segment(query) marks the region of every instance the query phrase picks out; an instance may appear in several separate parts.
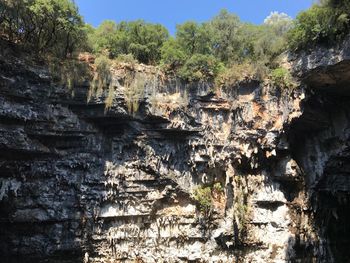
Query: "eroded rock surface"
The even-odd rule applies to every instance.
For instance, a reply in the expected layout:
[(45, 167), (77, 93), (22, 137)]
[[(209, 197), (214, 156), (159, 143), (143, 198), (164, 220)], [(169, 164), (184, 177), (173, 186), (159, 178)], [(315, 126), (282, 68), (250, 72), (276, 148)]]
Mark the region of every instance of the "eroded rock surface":
[[(246, 80), (233, 87), (224, 87), (217, 93), (210, 83), (185, 84), (175, 79), (163, 79), (157, 69), (146, 67), (129, 68), (123, 65), (113, 72), (109, 87), (92, 93), (89, 81), (70, 90), (54, 83), (45, 68), (30, 66), (14, 56), (2, 55), (0, 59), (0, 253), (4, 262), (333, 262), (346, 262), (349, 258), (348, 198), (350, 186), (348, 173), (349, 143), (348, 98), (343, 91), (349, 83), (347, 56), (337, 57), (333, 64), (312, 61), (311, 57), (301, 57), (309, 63), (294, 62), (303, 82), (296, 90), (284, 90), (252, 80)], [(211, 207), (203, 209), (203, 201), (194, 193), (206, 187), (210, 189)], [(324, 82), (329, 75), (333, 76), (332, 81)]]

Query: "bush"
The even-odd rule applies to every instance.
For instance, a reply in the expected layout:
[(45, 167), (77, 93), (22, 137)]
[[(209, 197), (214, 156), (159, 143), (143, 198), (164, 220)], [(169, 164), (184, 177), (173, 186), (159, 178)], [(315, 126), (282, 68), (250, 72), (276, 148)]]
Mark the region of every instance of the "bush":
[(207, 212), (209, 211), (211, 207), (212, 197), (211, 193), (211, 189), (208, 185), (208, 187), (199, 187), (195, 189), (193, 194), (193, 198), (199, 203), (200, 209), (203, 212)]
[(185, 63), (179, 70), (178, 75), (183, 79), (191, 82), (196, 81), (209, 81), (214, 79), (223, 69), (223, 64), (218, 61), (214, 56), (210, 55), (195, 54), (189, 59)]
[(235, 185), (234, 192), (235, 194), (233, 199), (234, 202), (233, 207), (234, 225), (238, 232), (236, 233), (235, 234), (235, 242), (239, 244), (243, 242), (246, 236), (246, 232), (247, 224), (249, 220), (250, 213), (249, 209), (247, 192), (245, 191), (246, 185), (246, 181), (242, 180), (241, 176), (235, 176), (234, 179), (234, 187)]
[(287, 69), (283, 68), (280, 67), (273, 70), (270, 75), (270, 78), (272, 85), (283, 88), (292, 88), (294, 85), (294, 81), (293, 83), (292, 77), (290, 73)]
[(108, 50), (108, 56), (112, 58), (113, 57), (117, 56), (120, 51), (115, 49), (119, 48), (117, 46), (116, 40), (117, 41), (116, 35), (117, 29), (117, 24), (113, 21), (109, 20), (105, 20), (95, 29), (94, 30), (90, 30), (88, 36), (89, 41), (91, 41), (93, 48), (93, 52), (98, 53), (102, 53), (106, 50)]

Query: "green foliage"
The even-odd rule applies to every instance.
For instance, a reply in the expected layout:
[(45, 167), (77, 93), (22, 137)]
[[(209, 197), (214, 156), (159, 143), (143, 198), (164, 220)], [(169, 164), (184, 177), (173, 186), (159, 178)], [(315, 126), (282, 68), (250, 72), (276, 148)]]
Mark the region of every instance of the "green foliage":
[(239, 202), (235, 204), (235, 208), (234, 213), (235, 213), (236, 223), (240, 232), (242, 233), (241, 235), (241, 237), (246, 227), (247, 221), (248, 211), (249, 213), (248, 206), (241, 200), (239, 200)]
[(177, 26), (176, 38), (171, 38), (166, 42), (164, 44), (161, 51), (162, 59), (162, 64), (166, 66), (168, 69), (173, 70), (182, 78), (189, 81), (194, 81), (210, 79), (218, 72), (219, 61), (211, 54), (211, 43), (210, 34), (208, 34), (208, 27), (204, 24), (199, 24), (193, 21), (189, 21)]
[(174, 70), (178, 68), (183, 65), (186, 60), (186, 52), (174, 38), (169, 38), (169, 40), (165, 42), (162, 48), (161, 49), (162, 64), (167, 66), (169, 69)]
[(235, 241), (238, 242), (242, 242), (245, 236), (246, 232), (246, 226), (248, 222), (249, 214), (249, 209), (247, 199), (247, 194), (245, 190), (246, 185), (246, 181), (242, 180), (241, 176), (235, 176), (234, 179), (234, 193), (235, 191), (234, 202), (233, 210), (234, 216), (234, 224), (235, 224), (238, 231), (237, 235), (240, 239)]
[(291, 88), (295, 85), (294, 84), (292, 77), (290, 73), (287, 69), (280, 67), (273, 70), (270, 75), (270, 79), (272, 83), (272, 85), (283, 88)]
[(208, 31), (211, 36), (213, 54), (222, 62), (227, 63), (230, 61), (239, 59), (239, 50), (241, 46), (240, 38), (238, 34), (240, 29), (242, 25), (238, 16), (231, 14), (226, 10), (224, 9), (215, 17), (208, 23)]
[(140, 20), (129, 22), (122, 22), (117, 24), (113, 21), (106, 20), (94, 32), (90, 32), (89, 39), (95, 40), (94, 41), (93, 49), (96, 53), (108, 50), (110, 58), (114, 58), (122, 54), (130, 54), (141, 63), (152, 64), (158, 63), (161, 57), (161, 48), (163, 44), (168, 38), (168, 32), (162, 25), (147, 23), (142, 20)]
[[(104, 72), (108, 59), (113, 59), (133, 65), (137, 62), (155, 65), (161, 64), (165, 69), (174, 73), (186, 81), (211, 81), (216, 79), (219, 84), (227, 80), (231, 85), (247, 76), (262, 79), (266, 77), (268, 70), (278, 67), (278, 56), (288, 49), (297, 50), (313, 46), (319, 43), (331, 44), (343, 38), (350, 31), (350, 2), (346, 0), (320, 0), (320, 4), (315, 4), (308, 10), (300, 13), (294, 22), (287, 14), (272, 12), (264, 21), (263, 25), (255, 25), (243, 22), (235, 15), (224, 10), (208, 22), (200, 23), (190, 21), (177, 25), (177, 31), (175, 37), (170, 37), (166, 28), (159, 24), (148, 23), (142, 20), (116, 23), (110, 20), (103, 21), (97, 29), (85, 24), (79, 14), (76, 6), (72, 0), (1, 0), (0, 5), (0, 36), (4, 37), (13, 42), (18, 43), (38, 54), (47, 54), (62, 58), (81, 50), (93, 52), (99, 56), (96, 62), (97, 75), (94, 79), (94, 89), (98, 90), (105, 85), (108, 78)], [(274, 85), (285, 86), (290, 86), (291, 77), (282, 69), (278, 68), (272, 71), (270, 77)], [(68, 73), (64, 73), (68, 86), (73, 85)]]
[(191, 82), (193, 81), (208, 80), (213, 80), (216, 75), (223, 69), (223, 66), (214, 56), (210, 55), (196, 54), (191, 56), (180, 69), (178, 73), (179, 76), (184, 79)]
[(176, 39), (179, 45), (188, 57), (190, 57), (195, 54), (210, 54), (210, 48), (211, 40), (207, 30), (205, 24), (199, 24), (193, 21), (189, 21), (177, 26)]
[(89, 24), (85, 24), (83, 30), (84, 31), (83, 33), (85, 36), (85, 42), (81, 44), (82, 48), (84, 51), (93, 53), (94, 52), (94, 48), (96, 44), (96, 40), (94, 37), (95, 32), (95, 28)]
[(218, 72), (220, 68), (219, 62), (211, 53), (211, 43), (210, 34), (208, 34), (208, 27), (204, 24), (200, 24), (190, 21), (177, 26), (176, 38), (171, 38), (166, 42), (164, 44), (161, 51), (162, 59), (162, 63), (168, 70), (172, 70), (176, 72), (178, 76), (188, 81), (195, 81), (212, 79)]
[(241, 47), (238, 61), (246, 61), (259, 62), (263, 63), (268, 66), (277, 56), (283, 52), (285, 44), (285, 40), (284, 35), (279, 36), (272, 26), (266, 24), (260, 25), (244, 24), (240, 29), (239, 33), (240, 37)]
[(227, 10), (222, 10), (219, 14), (207, 23), (200, 24), (190, 21), (177, 26), (176, 38), (171, 38), (162, 46), (162, 64), (168, 69), (175, 71), (176, 74), (187, 81), (212, 80), (224, 71), (225, 67), (233, 70), (240, 65), (244, 65), (248, 63), (254, 64), (258, 75), (264, 75), (267, 68), (273, 64), (276, 57), (284, 51), (285, 47), (285, 35), (292, 23), (291, 18), (284, 14), (272, 13), (265, 21), (263, 25), (254, 25), (241, 22), (237, 16), (228, 12)]
[(215, 195), (223, 193), (224, 190), (220, 182), (217, 182), (213, 184), (208, 186), (198, 186), (194, 191), (192, 195), (193, 198), (197, 201), (199, 205), (200, 211), (207, 214), (210, 210), (212, 206), (213, 193)]
[(50, 53), (59, 57), (65, 57), (80, 48), (86, 39), (83, 20), (79, 14), (76, 5), (70, 0), (3, 0), (0, 4), (0, 17), (1, 35), (6, 37), (11, 41), (21, 44), (37, 53)]
[(114, 21), (108, 20), (104, 20), (96, 29), (89, 32), (89, 39), (91, 39), (93, 50), (93, 51), (97, 53), (107, 49), (111, 54), (109, 55), (113, 58), (115, 50), (114, 44), (115, 45), (117, 40), (116, 37), (117, 25)]
[(129, 49), (136, 59), (142, 63), (150, 64), (158, 62), (160, 59), (160, 49), (163, 43), (167, 40), (168, 36), (168, 32), (162, 25), (158, 24), (150, 24), (140, 20), (138, 21), (130, 22), (126, 24), (125, 31), (129, 33), (130, 44)]
[(314, 46), (318, 43), (331, 44), (341, 39), (349, 32), (350, 26), (349, 14), (350, 12), (350, 3), (346, 0), (327, 0), (325, 1), (321, 1), (321, 4), (314, 4), (309, 10), (302, 12), (297, 16), (294, 27), (288, 34), (289, 44), (289, 48), (293, 50), (297, 50)]
[(199, 187), (195, 189), (193, 194), (193, 198), (199, 203), (200, 209), (203, 212), (207, 212), (210, 210), (211, 206), (212, 197), (211, 194), (211, 189), (208, 185), (208, 187)]

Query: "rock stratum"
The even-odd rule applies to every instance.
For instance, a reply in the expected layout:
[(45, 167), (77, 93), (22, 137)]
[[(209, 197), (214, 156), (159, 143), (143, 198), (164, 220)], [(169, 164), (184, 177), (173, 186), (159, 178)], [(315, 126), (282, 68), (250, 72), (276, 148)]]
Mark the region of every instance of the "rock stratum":
[(53, 81), (46, 67), (28, 63), (4, 48), (0, 60), (0, 251), (1, 262), (248, 262), (349, 262), (350, 205), (349, 201), (350, 185), (350, 41), (345, 41), (341, 47), (332, 49), (319, 48), (310, 53), (291, 57), (289, 63), (301, 82), (296, 89), (282, 89), (248, 78), (233, 86), (224, 86), (215, 92), (212, 83), (187, 84), (174, 78), (165, 77), (152, 67), (120, 65), (113, 72), (107, 87), (93, 91), (88, 80), (70, 89)]

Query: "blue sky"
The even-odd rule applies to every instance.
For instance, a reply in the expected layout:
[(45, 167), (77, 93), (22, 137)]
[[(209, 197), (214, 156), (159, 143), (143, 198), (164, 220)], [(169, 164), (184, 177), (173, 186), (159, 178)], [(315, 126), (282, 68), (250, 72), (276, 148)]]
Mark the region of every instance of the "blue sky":
[(218, 13), (221, 9), (225, 8), (239, 16), (242, 21), (260, 24), (269, 15), (271, 11), (277, 11), (286, 13), (294, 18), (299, 11), (309, 8), (315, 0), (74, 0), (79, 7), (80, 12), (84, 17), (86, 22), (91, 24), (97, 26), (105, 19), (115, 20), (117, 22), (124, 20), (128, 21), (139, 19), (143, 19), (149, 22), (160, 23), (167, 27), (171, 34), (174, 34), (176, 25), (188, 20), (193, 20), (199, 22), (207, 21)]

